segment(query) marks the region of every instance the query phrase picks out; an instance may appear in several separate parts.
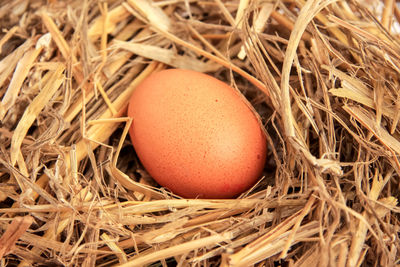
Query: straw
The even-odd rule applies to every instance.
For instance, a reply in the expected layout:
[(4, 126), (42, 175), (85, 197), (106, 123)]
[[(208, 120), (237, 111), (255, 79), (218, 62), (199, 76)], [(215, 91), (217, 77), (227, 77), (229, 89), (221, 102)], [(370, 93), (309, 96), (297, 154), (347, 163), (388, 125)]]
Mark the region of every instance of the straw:
[[(0, 265), (21, 266), (278, 266), (395, 266), (399, 264), (399, 214), (398, 197), (400, 165), (400, 96), (398, 90), (400, 83), (400, 9), (394, 0), (358, 1), (314, 1), (209, 0), (199, 1), (179, 0), (33, 1), (19, 0), (0, 3)], [(129, 100), (136, 87), (153, 73), (167, 68), (184, 68), (206, 73), (232, 86), (258, 119), (268, 141), (267, 160), (262, 174), (255, 185), (234, 199), (185, 199), (160, 186), (143, 167), (130, 140), (129, 131), (136, 119), (127, 116)]]

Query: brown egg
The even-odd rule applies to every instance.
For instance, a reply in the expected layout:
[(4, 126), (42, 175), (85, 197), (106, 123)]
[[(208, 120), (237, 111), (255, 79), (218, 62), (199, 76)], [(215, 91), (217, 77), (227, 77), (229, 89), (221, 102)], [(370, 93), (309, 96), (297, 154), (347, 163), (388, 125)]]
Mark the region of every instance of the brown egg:
[(265, 163), (266, 155), (266, 138), (255, 115), (244, 101), (237, 91), (226, 84), (208, 75), (194, 71), (178, 69), (169, 69), (152, 74), (141, 83), (135, 90), (130, 100), (128, 115), (133, 118), (130, 134), (134, 147), (141, 162), (150, 175), (161, 185), (169, 189), (174, 193), (187, 198), (230, 198), (238, 195), (253, 186), (260, 177)]

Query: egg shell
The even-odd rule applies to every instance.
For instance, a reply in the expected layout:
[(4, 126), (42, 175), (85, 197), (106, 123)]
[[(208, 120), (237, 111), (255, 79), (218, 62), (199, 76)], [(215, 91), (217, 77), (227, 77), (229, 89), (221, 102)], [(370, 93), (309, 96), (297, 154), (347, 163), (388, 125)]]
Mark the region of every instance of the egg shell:
[(233, 88), (213, 77), (205, 74), (193, 71), (180, 69), (168, 69), (150, 75), (136, 88), (130, 100), (128, 114), (133, 120), (129, 133), (136, 152), (141, 162), (150, 175), (161, 185), (169, 189), (175, 194), (188, 198), (229, 198), (234, 197), (253, 186), (260, 177), (266, 160), (266, 138), (255, 115), (246, 103), (242, 96)]

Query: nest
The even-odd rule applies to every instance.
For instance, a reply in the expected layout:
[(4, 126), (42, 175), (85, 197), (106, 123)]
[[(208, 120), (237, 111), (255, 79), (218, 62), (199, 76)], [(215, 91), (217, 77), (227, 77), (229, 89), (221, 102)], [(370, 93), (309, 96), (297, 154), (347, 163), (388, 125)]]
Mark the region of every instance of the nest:
[[(16, 0), (2, 2), (0, 6), (0, 154), (0, 265), (128, 266), (393, 266), (399, 263), (399, 209), (397, 199), (399, 193), (400, 117), (400, 40), (398, 36), (400, 12), (394, 0), (347, 1), (317, 0), (254, 1), (188, 0), (68, 0)], [(135, 87), (149, 74), (169, 67), (184, 68), (208, 73), (239, 89), (259, 114), (268, 137), (268, 160), (259, 183), (236, 199), (181, 199), (157, 185), (142, 167), (127, 136), (130, 120), (126, 115), (128, 100)]]

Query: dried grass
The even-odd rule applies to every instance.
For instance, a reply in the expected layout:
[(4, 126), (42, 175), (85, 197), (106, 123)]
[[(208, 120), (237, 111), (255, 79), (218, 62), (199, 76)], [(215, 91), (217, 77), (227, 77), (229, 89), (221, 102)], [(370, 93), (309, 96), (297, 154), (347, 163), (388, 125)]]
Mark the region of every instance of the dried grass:
[[(17, 0), (1, 2), (0, 7), (0, 202), (0, 250), (1, 266), (57, 265), (76, 266), (168, 266), (277, 266), (399, 266), (399, 209), (398, 205), (400, 164), (400, 95), (398, 91), (400, 84), (400, 10), (394, 0), (351, 1), (317, 0), (254, 1), (124, 0), (92, 1)], [(238, 88), (250, 102), (262, 121), (269, 140), (269, 151), (263, 179), (251, 190), (238, 198), (225, 200), (182, 199), (159, 187), (144, 170), (136, 157), (127, 134), (131, 121), (125, 114), (129, 97), (137, 85), (149, 74), (169, 66), (192, 69), (208, 73)]]

